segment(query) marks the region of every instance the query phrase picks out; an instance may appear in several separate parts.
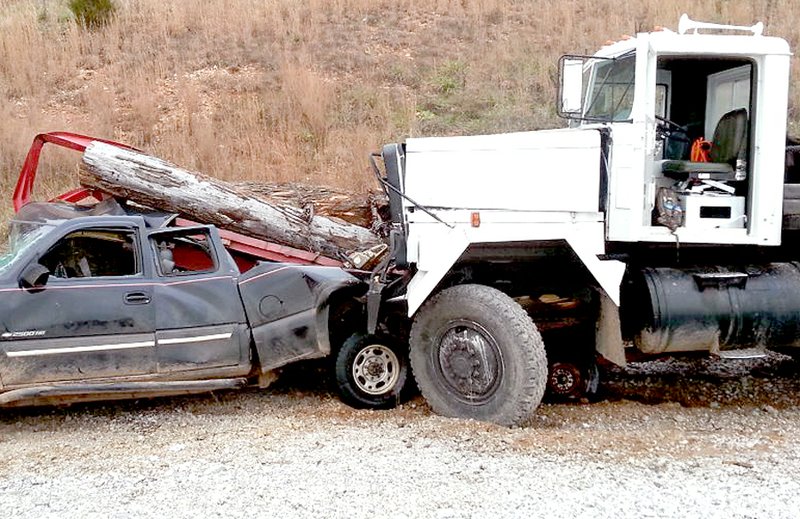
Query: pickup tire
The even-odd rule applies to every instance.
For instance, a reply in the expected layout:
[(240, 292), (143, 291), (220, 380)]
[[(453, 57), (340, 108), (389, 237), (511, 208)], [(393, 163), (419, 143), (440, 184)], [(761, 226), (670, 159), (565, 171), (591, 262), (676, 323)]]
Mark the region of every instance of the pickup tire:
[(379, 335), (354, 334), (343, 343), (337, 354), (334, 370), (337, 388), (342, 401), (353, 407), (363, 409), (389, 409), (395, 407), (405, 398), (409, 384), (407, 350), (388, 337)]
[(510, 426), (519, 425), (529, 420), (540, 403), (548, 380), (548, 369), (543, 340), (531, 318), (514, 300), (504, 293), (488, 286), (466, 284), (447, 288), (436, 295), (419, 310), (412, 327), (410, 341), (410, 360), (413, 374), (422, 394), (436, 413), (452, 417), (469, 418)]

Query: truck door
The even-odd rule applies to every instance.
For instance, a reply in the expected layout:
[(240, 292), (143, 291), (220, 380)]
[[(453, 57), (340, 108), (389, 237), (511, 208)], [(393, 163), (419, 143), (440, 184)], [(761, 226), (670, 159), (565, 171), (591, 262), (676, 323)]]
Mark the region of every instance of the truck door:
[(214, 247), (220, 242), (210, 228), (199, 227), (158, 231), (150, 234), (149, 243), (155, 259), (155, 267), (159, 280), (154, 289), (158, 373), (170, 373), (210, 369), (216, 372), (223, 368), (225, 375), (240, 374), (249, 370), (249, 331), (237, 287), (238, 271), (227, 253)]
[(51, 272), (45, 287), (33, 290), (14, 290), (3, 294), (3, 314), (5, 331), (0, 342), (0, 375), (5, 386), (144, 375), (155, 371), (154, 317), (152, 301), (152, 287), (146, 282), (140, 248), (141, 228), (133, 225), (73, 228), (57, 239), (37, 261)]

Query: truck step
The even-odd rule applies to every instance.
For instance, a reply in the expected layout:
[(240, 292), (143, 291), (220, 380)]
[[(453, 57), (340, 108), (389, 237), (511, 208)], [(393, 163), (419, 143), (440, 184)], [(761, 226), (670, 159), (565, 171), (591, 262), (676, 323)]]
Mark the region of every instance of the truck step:
[(721, 351), (717, 354), (719, 358), (727, 360), (738, 360), (764, 358), (768, 355), (765, 349), (754, 347), (752, 348), (747, 348), (731, 350)]

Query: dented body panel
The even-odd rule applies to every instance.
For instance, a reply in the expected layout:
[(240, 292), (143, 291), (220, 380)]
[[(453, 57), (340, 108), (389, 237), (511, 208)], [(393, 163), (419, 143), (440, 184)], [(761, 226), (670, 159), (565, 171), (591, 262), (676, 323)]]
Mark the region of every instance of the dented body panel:
[(328, 319), (332, 295), (344, 289), (359, 289), (361, 282), (343, 270), (336, 268), (264, 263), (250, 270), (240, 278), (239, 288), (249, 322), (261, 371), (267, 371), (297, 360), (327, 356), (331, 350), (328, 329)]

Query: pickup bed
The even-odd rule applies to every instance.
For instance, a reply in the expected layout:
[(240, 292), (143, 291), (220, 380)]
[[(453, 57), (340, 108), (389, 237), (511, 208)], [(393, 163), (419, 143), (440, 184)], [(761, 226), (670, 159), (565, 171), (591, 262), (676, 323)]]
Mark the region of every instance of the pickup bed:
[(363, 333), (365, 282), (352, 273), (338, 267), (260, 261), (242, 274), (214, 226), (173, 227), (175, 216), (132, 209), (110, 199), (90, 207), (54, 202), (24, 204), (11, 223), (8, 247), (0, 262), (0, 406), (24, 405), (193, 393), (254, 385), (267, 386), (277, 368), (295, 361), (332, 355), (338, 390), (346, 402), (361, 407), (392, 407), (407, 386), (405, 353), (390, 337)]

